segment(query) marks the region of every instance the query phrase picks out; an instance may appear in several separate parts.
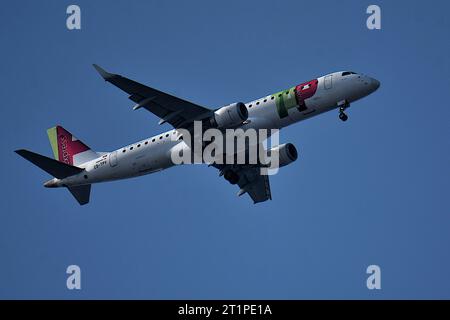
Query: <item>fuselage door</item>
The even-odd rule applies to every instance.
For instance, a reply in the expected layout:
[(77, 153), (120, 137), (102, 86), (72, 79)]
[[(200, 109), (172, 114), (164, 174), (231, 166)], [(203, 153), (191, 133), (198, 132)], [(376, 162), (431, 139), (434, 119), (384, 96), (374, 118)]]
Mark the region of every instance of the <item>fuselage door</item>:
[(327, 75), (329, 76), (325, 76), (324, 81), (324, 89), (331, 89), (332, 87), (332, 75)]
[(116, 166), (118, 162), (117, 157), (117, 151), (113, 151), (115, 152), (110, 153), (109, 158), (109, 162), (111, 167), (115, 167)]

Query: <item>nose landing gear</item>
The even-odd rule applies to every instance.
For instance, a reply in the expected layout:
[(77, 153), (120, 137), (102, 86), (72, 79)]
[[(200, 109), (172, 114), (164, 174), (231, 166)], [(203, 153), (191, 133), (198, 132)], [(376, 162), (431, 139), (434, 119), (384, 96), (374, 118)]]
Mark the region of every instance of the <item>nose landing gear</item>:
[(344, 110), (342, 110), (341, 111), (342, 107), (339, 112), (339, 119), (344, 122), (348, 120), (348, 117), (346, 113), (344, 113)]
[(343, 101), (338, 103), (339, 109), (339, 119), (344, 122), (348, 120), (348, 117), (346, 113), (344, 112), (346, 108), (348, 108), (350, 105), (348, 101)]

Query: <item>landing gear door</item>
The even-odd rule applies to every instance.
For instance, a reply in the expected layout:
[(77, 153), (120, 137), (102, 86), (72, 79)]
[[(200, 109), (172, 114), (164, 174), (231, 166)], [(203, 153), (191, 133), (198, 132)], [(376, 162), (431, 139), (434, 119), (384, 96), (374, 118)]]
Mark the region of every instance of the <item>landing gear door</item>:
[(332, 87), (332, 75), (327, 75), (329, 76), (325, 76), (324, 81), (324, 89), (331, 89)]
[(118, 163), (117, 158), (117, 151), (113, 151), (115, 152), (110, 153), (109, 158), (109, 162), (111, 167), (115, 167), (117, 164)]

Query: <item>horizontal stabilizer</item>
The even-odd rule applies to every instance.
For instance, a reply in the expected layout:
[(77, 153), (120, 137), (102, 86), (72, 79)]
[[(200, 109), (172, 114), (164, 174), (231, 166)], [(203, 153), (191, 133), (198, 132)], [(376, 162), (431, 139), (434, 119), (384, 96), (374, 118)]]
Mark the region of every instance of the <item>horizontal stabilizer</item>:
[(40, 168), (56, 178), (61, 179), (77, 174), (83, 171), (83, 169), (63, 163), (61, 162), (24, 149), (14, 151), (18, 154), (27, 160), (31, 162)]
[(78, 202), (81, 205), (87, 204), (89, 201), (90, 196), (91, 186), (89, 183), (88, 185), (84, 185), (78, 186), (68, 187), (68, 189)]

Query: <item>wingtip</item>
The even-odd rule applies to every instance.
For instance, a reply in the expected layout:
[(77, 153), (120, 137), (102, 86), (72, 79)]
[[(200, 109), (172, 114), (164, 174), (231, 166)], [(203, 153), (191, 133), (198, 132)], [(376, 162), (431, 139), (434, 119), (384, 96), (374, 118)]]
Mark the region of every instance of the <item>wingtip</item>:
[(93, 64), (93, 66), (96, 70), (102, 77), (103, 79), (107, 80), (113, 77), (115, 75), (108, 72), (102, 68), (98, 65), (97, 64)]

